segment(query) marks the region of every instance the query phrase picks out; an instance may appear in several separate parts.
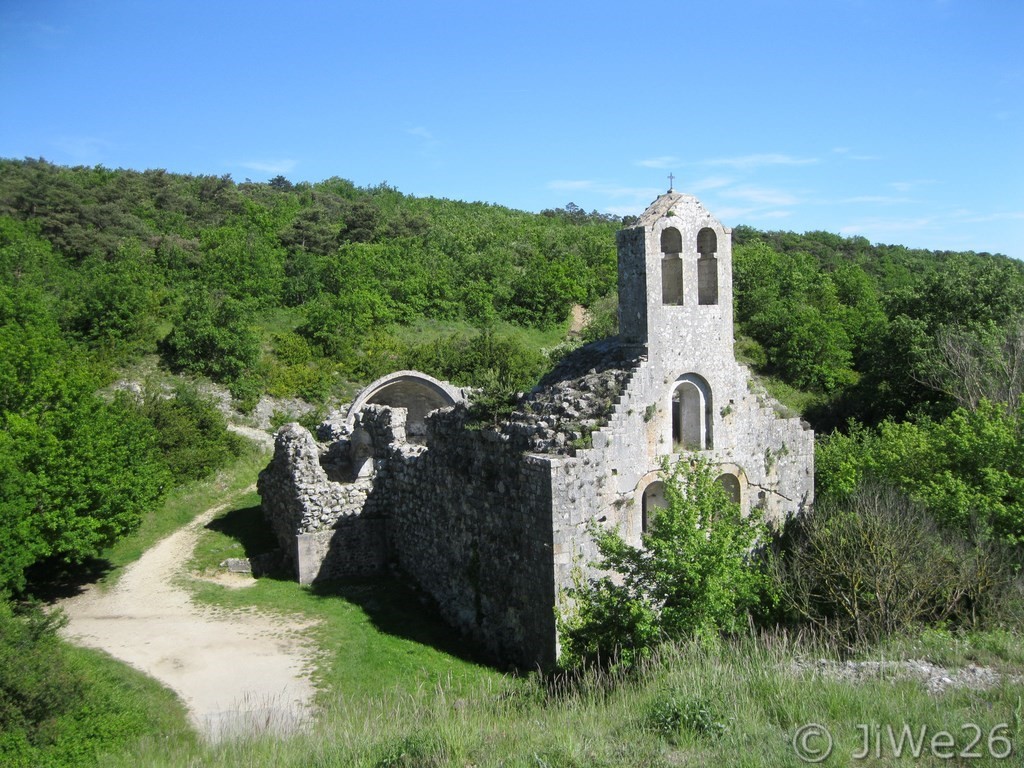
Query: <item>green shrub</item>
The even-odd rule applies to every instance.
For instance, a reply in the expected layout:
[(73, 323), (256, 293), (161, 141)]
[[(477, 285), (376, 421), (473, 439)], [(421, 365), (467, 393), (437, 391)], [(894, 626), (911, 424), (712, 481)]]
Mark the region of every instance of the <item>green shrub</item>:
[(768, 583), (767, 575), (753, 549), (767, 532), (757, 510), (743, 518), (738, 505), (730, 501), (708, 463), (699, 460), (690, 465), (680, 461), (673, 467), (663, 463), (666, 508), (656, 509), (649, 530), (642, 535), (643, 547), (628, 545), (616, 530), (594, 529), (600, 559), (594, 566), (617, 575), (580, 579), (567, 593), (571, 607), (559, 619), (563, 649), (562, 664), (571, 667), (618, 662), (632, 664), (649, 655), (660, 640), (720, 630), (733, 630), (745, 623), (748, 610), (761, 602)]
[(158, 447), (176, 482), (202, 479), (225, 464), (229, 459), (240, 454), (243, 443), (242, 439), (228, 431), (225, 418), (213, 403), (200, 397), (195, 389), (182, 385), (177, 388), (174, 397), (169, 398), (153, 393), (148, 393), (142, 406), (142, 413), (156, 428)]
[(499, 336), (487, 329), (473, 336), (451, 335), (411, 349), (406, 354), (406, 366), (461, 385), (484, 387), (491, 386), (498, 380), (515, 392), (529, 390), (551, 365), (546, 356), (515, 338)]
[(775, 561), (775, 577), (783, 607), (800, 620), (819, 628), (829, 639), (849, 647), (877, 641), (917, 625), (970, 625), (994, 622), (1020, 602), (1016, 558), (1009, 549), (994, 542), (974, 542), (947, 529), (940, 529), (925, 509), (892, 486), (868, 479), (843, 500), (823, 499), (814, 509), (789, 525)]
[(60, 650), (56, 632), (64, 620), (61, 614), (45, 614), (37, 607), (25, 607), (19, 616), (6, 600), (0, 602), (0, 735), (0, 763), (13, 763), (19, 755), (47, 742), (56, 718), (77, 706), (83, 698), (83, 681), (74, 669), (69, 666)]
[(252, 314), (248, 307), (240, 301), (229, 298), (214, 300), (204, 295), (198, 294), (186, 300), (172, 331), (164, 342), (164, 354), (173, 366), (193, 373), (204, 374), (217, 381), (234, 382), (253, 369), (259, 359), (260, 353), (259, 339), (251, 324)]

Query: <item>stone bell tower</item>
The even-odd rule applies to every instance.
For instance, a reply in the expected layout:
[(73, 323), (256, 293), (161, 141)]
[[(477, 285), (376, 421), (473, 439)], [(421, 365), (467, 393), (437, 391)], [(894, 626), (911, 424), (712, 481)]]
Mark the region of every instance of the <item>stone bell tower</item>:
[(695, 197), (669, 190), (650, 205), (632, 228), (618, 232), (619, 307), (620, 337), (625, 344), (645, 347), (649, 360), (675, 367), (700, 360), (707, 364), (714, 359), (733, 361), (731, 230), (722, 226)]

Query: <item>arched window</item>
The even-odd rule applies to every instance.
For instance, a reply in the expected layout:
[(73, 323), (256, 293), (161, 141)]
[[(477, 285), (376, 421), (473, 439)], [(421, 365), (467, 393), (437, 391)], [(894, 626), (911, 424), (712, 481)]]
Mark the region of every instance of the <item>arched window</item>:
[(710, 387), (703, 378), (695, 374), (686, 374), (677, 381), (672, 394), (672, 430), (673, 452), (708, 450), (713, 448), (713, 405)]
[(724, 473), (716, 479), (725, 491), (730, 501), (737, 504), (741, 504), (741, 488), (739, 478), (731, 473)]
[(664, 493), (664, 484), (660, 481), (656, 481), (649, 484), (643, 492), (641, 504), (642, 518), (641, 523), (643, 532), (647, 532), (652, 524), (656, 509), (664, 509), (667, 505)]
[(716, 255), (717, 249), (717, 236), (713, 229), (705, 227), (699, 231), (697, 240), (699, 257), (697, 265), (698, 281), (698, 304), (703, 305), (714, 305), (718, 303), (718, 267)]
[(662, 288), (663, 304), (670, 305), (681, 305), (683, 301), (683, 282), (681, 253), (682, 249), (682, 239), (679, 230), (671, 226), (662, 231), (661, 238), (662, 262)]

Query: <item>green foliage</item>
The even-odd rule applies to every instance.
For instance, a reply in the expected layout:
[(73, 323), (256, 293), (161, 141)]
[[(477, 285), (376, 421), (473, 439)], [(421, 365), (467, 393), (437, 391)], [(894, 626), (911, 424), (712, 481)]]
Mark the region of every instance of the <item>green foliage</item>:
[(439, 338), (428, 344), (413, 347), (406, 352), (406, 366), (457, 384), (489, 388), (495, 391), (504, 390), (512, 393), (531, 389), (549, 366), (549, 362), (544, 355), (512, 337), (501, 337), (488, 329), (472, 336), (454, 335)]
[(56, 629), (61, 625), (61, 614), (46, 614), (37, 607), (24, 607), (15, 613), (7, 602), (0, 602), (0, 763), (11, 768), (84, 768), (108, 764), (100, 757), (120, 753), (145, 735), (163, 742), (195, 743), (189, 732), (184, 708), (172, 693), (149, 678), (98, 652), (72, 648), (57, 638)]
[(590, 306), (590, 319), (582, 334), (582, 341), (586, 343), (616, 336), (618, 335), (618, 295), (617, 291), (600, 298)]
[(16, 615), (7, 601), (0, 601), (0, 759), (9, 749), (16, 756), (20, 745), (27, 747), (45, 742), (55, 719), (81, 702), (83, 695), (83, 680), (69, 666), (65, 657), (60, 652), (56, 631), (62, 624), (62, 615), (47, 615), (39, 607), (28, 606), (21, 615)]
[(0, 474), (0, 588), (22, 589), (25, 569), (40, 560), (71, 564), (93, 555), (138, 524), (142, 512), (165, 493), (168, 476), (156, 444), (156, 434), (149, 422), (123, 397), (108, 403), (94, 394), (100, 382), (91, 366), (63, 342), (39, 295), (29, 291), (13, 292), (0, 288)]
[(847, 435), (836, 433), (819, 441), (816, 461), (819, 496), (851, 494), (865, 476), (873, 475), (893, 483), (918, 502), (943, 526), (964, 535), (973, 532), (983, 537), (993, 537), (1011, 544), (1024, 543), (1024, 444), (1021, 433), (1024, 404), (1013, 409), (983, 401), (975, 411), (959, 408), (942, 421), (923, 418), (915, 422), (885, 421), (876, 430), (853, 426)]
[(675, 742), (684, 731), (700, 737), (711, 739), (719, 739), (729, 728), (720, 710), (720, 703), (708, 696), (693, 696), (682, 690), (673, 687), (658, 693), (645, 712), (643, 720), (643, 728)]
[(234, 382), (253, 369), (260, 356), (259, 339), (252, 327), (252, 312), (243, 303), (228, 297), (216, 301), (205, 294), (197, 294), (186, 299), (175, 325), (164, 346), (165, 354), (171, 365), (190, 372), (207, 375), (218, 381)]
[(1006, 616), (1006, 609), (1020, 610), (1022, 592), (1016, 578), (1016, 556), (1006, 547), (973, 541), (963, 533), (940, 529), (925, 510), (893, 487), (870, 479), (861, 481), (853, 492), (841, 499), (827, 498), (789, 525), (776, 565), (777, 588), (785, 610), (814, 626), (834, 641), (851, 648), (872, 643), (919, 625), (934, 626), (948, 622), (961, 625), (993, 624)]
[(857, 267), (847, 264), (825, 273), (809, 255), (801, 253), (779, 254), (763, 241), (754, 241), (736, 248), (734, 256), (734, 276), (737, 318), (745, 332), (760, 344), (766, 356), (766, 369), (797, 387), (822, 392), (841, 390), (855, 382), (854, 361), (884, 318), (877, 294), (868, 276)]
[(95, 345), (115, 345), (138, 348), (153, 341), (155, 326), (155, 312), (157, 308), (155, 277), (147, 255), (136, 242), (122, 247), (113, 261), (95, 257), (84, 261), (79, 270), (81, 283), (77, 290), (69, 294), (61, 322), (71, 335)]
[(631, 665), (649, 654), (657, 643), (665, 639), (738, 628), (745, 620), (747, 610), (758, 604), (768, 582), (753, 550), (765, 535), (765, 527), (755, 511), (748, 519), (741, 516), (738, 505), (730, 501), (708, 464), (697, 461), (691, 468), (682, 463), (663, 467), (666, 507), (656, 510), (648, 531), (643, 534), (643, 547), (635, 547), (625, 542), (617, 531), (600, 529), (594, 531), (601, 559), (594, 565), (613, 574), (578, 582), (567, 594), (573, 608), (560, 618), (560, 636), (563, 642), (561, 663), (570, 667), (618, 661)]
[(225, 418), (213, 403), (200, 397), (196, 389), (182, 385), (177, 388), (172, 398), (149, 392), (141, 406), (142, 413), (156, 429), (156, 442), (175, 483), (204, 478), (241, 453), (243, 439), (228, 431)]

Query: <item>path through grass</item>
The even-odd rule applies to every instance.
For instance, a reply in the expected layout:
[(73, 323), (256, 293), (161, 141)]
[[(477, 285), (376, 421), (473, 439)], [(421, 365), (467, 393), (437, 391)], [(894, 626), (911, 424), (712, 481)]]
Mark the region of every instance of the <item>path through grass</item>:
[[(314, 633), (321, 650), (316, 672), (320, 704), (326, 707), (339, 700), (358, 700), (398, 691), (407, 693), (442, 685), (456, 692), (500, 681), (503, 675), (476, 658), (452, 631), (408, 587), (390, 578), (342, 581), (308, 587), (299, 586), (290, 573), (279, 573), (258, 579), (254, 585), (238, 590), (216, 583), (195, 580), (192, 589), (200, 600), (226, 608), (304, 614), (320, 622)], [(197, 544), (191, 570), (208, 576), (223, 571), (219, 564), (229, 557), (246, 557), (274, 549), (277, 544), (261, 512), (257, 493), (243, 495), (226, 511), (208, 524)]]

